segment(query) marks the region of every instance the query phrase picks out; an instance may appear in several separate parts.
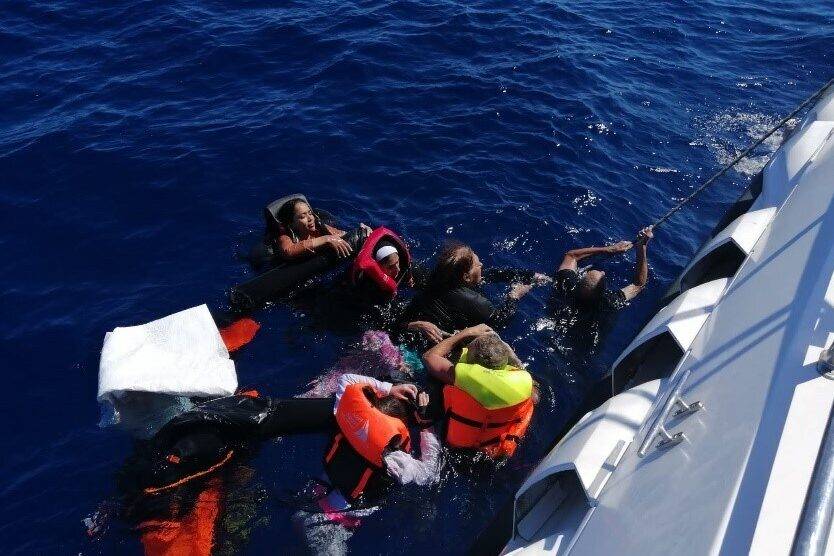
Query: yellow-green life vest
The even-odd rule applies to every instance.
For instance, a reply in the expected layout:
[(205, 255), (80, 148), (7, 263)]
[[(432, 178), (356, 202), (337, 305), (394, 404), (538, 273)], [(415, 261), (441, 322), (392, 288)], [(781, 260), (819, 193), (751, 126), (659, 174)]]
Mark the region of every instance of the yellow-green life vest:
[(532, 376), (525, 370), (506, 365), (500, 369), (491, 369), (467, 362), (468, 349), (464, 348), (459, 361), (455, 366), (455, 386), (471, 396), (487, 409), (500, 409), (516, 405), (531, 397), (533, 383)]

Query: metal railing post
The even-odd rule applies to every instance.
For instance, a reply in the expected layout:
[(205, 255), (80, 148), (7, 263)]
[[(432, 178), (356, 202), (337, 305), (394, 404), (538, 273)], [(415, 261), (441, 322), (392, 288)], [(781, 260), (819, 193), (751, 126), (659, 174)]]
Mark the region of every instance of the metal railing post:
[(834, 424), (834, 411), (829, 411), (829, 415), (816, 463), (808, 491), (791, 552), (792, 556), (823, 556), (826, 551), (826, 546), (831, 528), (834, 509)]

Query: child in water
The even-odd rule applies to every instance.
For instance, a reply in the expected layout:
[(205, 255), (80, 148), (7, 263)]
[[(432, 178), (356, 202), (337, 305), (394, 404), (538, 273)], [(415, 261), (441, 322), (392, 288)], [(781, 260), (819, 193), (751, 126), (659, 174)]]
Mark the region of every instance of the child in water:
[(427, 393), (419, 393), (413, 384), (394, 385), (366, 376), (345, 373), (338, 379), (334, 412), (338, 426), (326, 450), (325, 470), (320, 480), (309, 487), (307, 494), (312, 501), (312, 507), (299, 510), (293, 517), (294, 524), (302, 532), (308, 550), (315, 554), (347, 554), (347, 542), (365, 517), (377, 510), (374, 505), (388, 487), (413, 483), (422, 486), (438, 481), (440, 443), (432, 427), (424, 427), (421, 418), (415, 418), (420, 426), (420, 458), (411, 455), (408, 429), (409, 417), (412, 407), (425, 408), (429, 401)]

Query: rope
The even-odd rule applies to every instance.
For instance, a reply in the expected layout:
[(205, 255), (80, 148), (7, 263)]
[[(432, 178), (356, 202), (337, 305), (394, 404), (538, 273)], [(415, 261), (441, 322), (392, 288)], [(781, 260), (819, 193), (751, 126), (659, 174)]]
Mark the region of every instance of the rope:
[(824, 85), (824, 86), (807, 98), (795, 109), (759, 139), (737, 156), (734, 159), (697, 188), (683, 200), (667, 212), (654, 223), (651, 227), (655, 228), (663, 223), (705, 189), (711, 185), (739, 162), (747, 156), (787, 122), (794, 117), (810, 103), (825, 92), (834, 82), (834, 77)]

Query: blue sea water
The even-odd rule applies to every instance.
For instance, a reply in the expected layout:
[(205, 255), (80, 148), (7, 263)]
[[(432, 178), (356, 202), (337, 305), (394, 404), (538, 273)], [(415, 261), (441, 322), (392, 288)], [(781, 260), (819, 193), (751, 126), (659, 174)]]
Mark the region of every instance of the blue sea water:
[[(469, 242), (487, 263), (552, 270), (568, 248), (630, 238), (833, 75), (834, 2), (787, 1), (440, 1), (380, 0), (331, 2), (175, 1), (48, 2), (11, 0), (0, 11), (0, 242), (6, 263), (0, 269), (0, 351), (4, 388), (0, 477), (0, 552), (7, 554), (141, 554), (138, 538), (113, 518), (103, 536), (87, 539), (81, 520), (116, 493), (112, 476), (130, 450), (130, 439), (97, 427), (99, 409), (95, 401), (99, 351), (106, 330), (147, 321), (198, 304), (222, 305), (227, 288), (252, 274), (239, 257), (260, 236), (262, 206), (287, 192), (301, 191), (348, 223), (387, 224), (410, 238), (417, 258), (430, 257), (447, 237)], [(778, 142), (778, 137), (660, 229), (650, 248), (651, 286), (615, 321), (592, 357), (565, 348), (546, 308), (547, 288), (534, 289), (505, 336), (545, 383), (548, 394), (516, 459), (493, 476), (460, 476), (451, 471), (430, 491), (406, 491), (368, 520), (350, 543), (354, 554), (460, 553), (535, 464), (588, 385), (600, 376), (655, 308), (658, 298)], [(279, 304), (257, 314), (264, 329), (236, 361), (240, 382), (277, 395), (293, 395), (335, 360), (354, 336), (324, 327), (303, 308)], [(243, 499), (246, 542), (224, 546), (224, 550), (252, 554), (301, 552), (302, 545), (280, 500), (318, 471), (324, 438), (286, 438), (266, 445), (251, 463)], [(606, 264), (610, 280), (626, 283), (634, 261), (626, 257)]]

